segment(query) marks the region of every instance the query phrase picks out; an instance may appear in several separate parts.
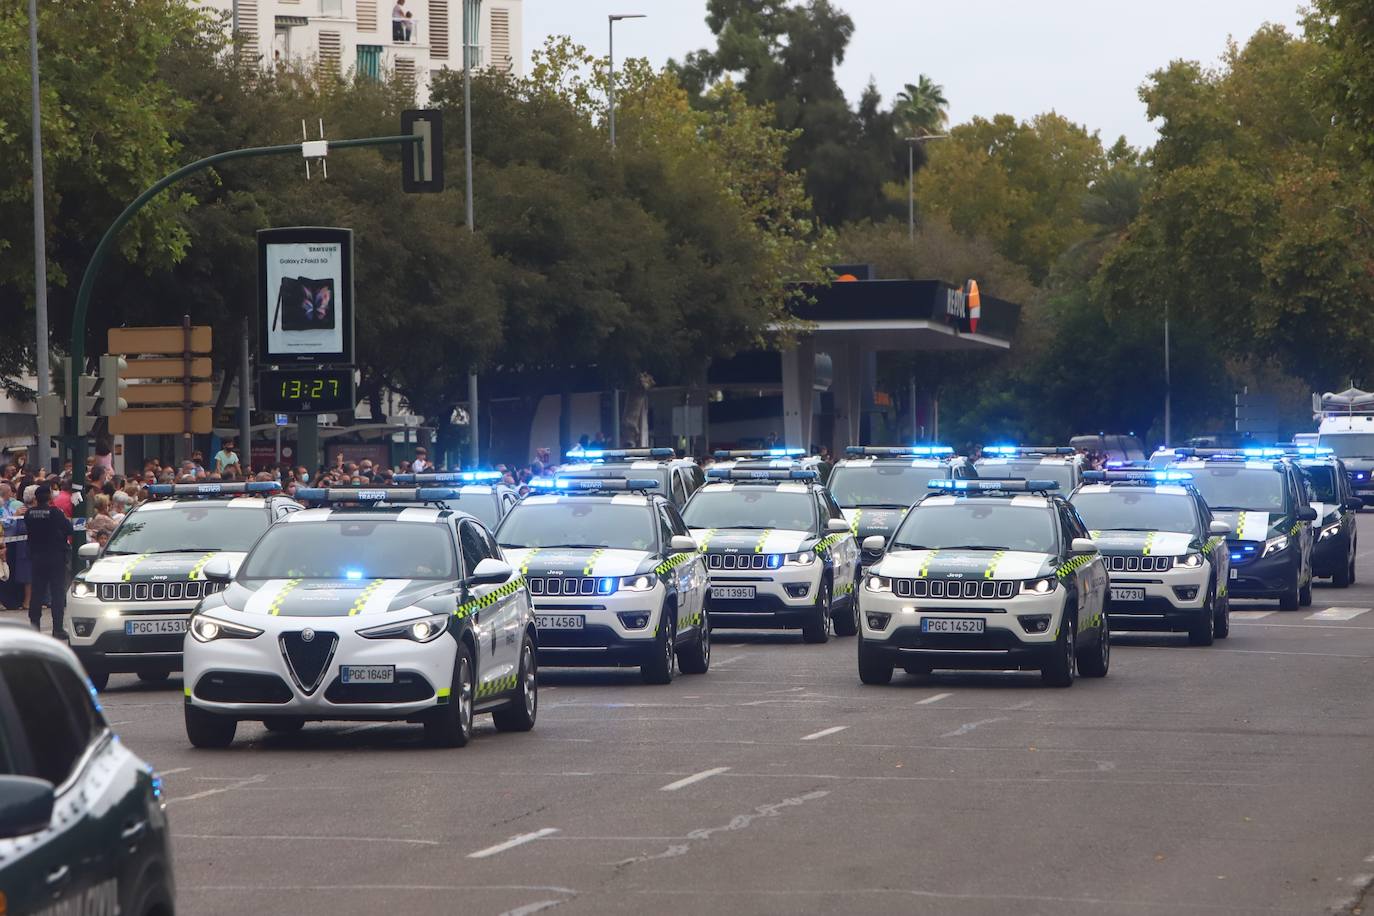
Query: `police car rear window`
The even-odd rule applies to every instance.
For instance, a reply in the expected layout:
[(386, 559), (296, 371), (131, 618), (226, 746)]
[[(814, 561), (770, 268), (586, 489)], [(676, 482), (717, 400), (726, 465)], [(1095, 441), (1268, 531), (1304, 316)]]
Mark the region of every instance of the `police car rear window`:
[(452, 535), (446, 525), (405, 522), (389, 519), (332, 519), (279, 526), (267, 532), (246, 559), (240, 574), (244, 580), (262, 580), (282, 578), (361, 580), (386, 579), (452, 579), (457, 576)]
[(781, 491), (764, 487), (740, 486), (730, 489), (715, 489), (708, 487), (697, 491), (682, 513), (689, 528), (720, 528), (810, 530), (816, 525), (816, 506), (814, 497), (808, 492)]
[(268, 516), (263, 508), (232, 508), (207, 502), (186, 504), (132, 512), (116, 529), (107, 546), (105, 555), (136, 554), (182, 551), (246, 551), (268, 527)]
[(835, 467), (827, 484), (836, 501), (844, 508), (867, 507), (908, 507), (928, 493), (926, 483), (932, 479), (942, 479), (950, 476), (945, 468), (913, 467), (908, 464), (888, 465), (875, 464), (869, 467)]
[(1120, 487), (1104, 492), (1079, 493), (1071, 501), (1090, 530), (1163, 531), (1192, 533), (1198, 528), (1192, 498), (1184, 494), (1155, 493), (1152, 489)]

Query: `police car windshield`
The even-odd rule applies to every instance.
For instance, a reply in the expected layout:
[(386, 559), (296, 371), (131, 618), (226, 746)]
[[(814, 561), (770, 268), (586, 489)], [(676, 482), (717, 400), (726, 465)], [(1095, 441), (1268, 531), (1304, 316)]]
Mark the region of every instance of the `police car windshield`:
[(262, 507), (232, 507), (206, 502), (160, 506), (151, 504), (129, 514), (112, 535), (105, 551), (105, 555), (160, 553), (183, 551), (247, 551), (268, 527), (268, 514)]
[(976, 465), (985, 478), (1001, 478), (1052, 480), (1059, 482), (1061, 492), (1067, 492), (1073, 489), (1075, 483), (1072, 465), (1066, 462), (1041, 463), (1041, 458), (1012, 459), (981, 459)]
[(1332, 448), (1337, 457), (1374, 457), (1374, 433), (1346, 433), (1342, 434), (1327, 434), (1319, 436), (1319, 446)]
[(1285, 511), (1283, 474), (1269, 467), (1261, 468), (1208, 466), (1186, 468), (1193, 478), (1192, 483), (1212, 510), (1244, 510), (1280, 513)]
[(360, 580), (387, 579), (454, 579), (457, 575), (452, 537), (446, 525), (399, 521), (394, 519), (332, 518), (318, 521), (281, 524), (268, 531), (245, 560), (240, 572), (240, 579), (261, 580), (284, 578)]
[(458, 510), (472, 515), (478, 519), (490, 530), (494, 530), (499, 522), (495, 496), (489, 493), (465, 493), (456, 498), (442, 501), (447, 508)]
[(501, 547), (524, 548), (572, 547), (621, 549), (647, 551), (654, 550), (656, 533), (655, 515), (645, 506), (571, 497), (555, 503), (524, 502), (516, 506), (505, 519), (496, 534)]
[(1172, 532), (1195, 533), (1199, 526), (1190, 496), (1178, 493), (1160, 493), (1144, 488), (1114, 487), (1105, 492), (1081, 492), (1072, 498), (1072, 503), (1089, 529), (1104, 530), (1167, 531)]
[(1044, 506), (1015, 505), (1005, 498), (959, 499), (953, 504), (917, 505), (906, 517), (894, 536), (893, 547), (901, 549), (925, 549), (952, 548), (996, 550), (1000, 549), (1048, 553), (1055, 552), (1055, 528), (1051, 512)]
[(927, 482), (931, 479), (941, 479), (949, 476), (945, 467), (913, 467), (908, 463), (904, 465), (886, 466), (876, 464), (866, 467), (837, 467), (832, 471), (828, 485), (837, 503), (844, 508), (869, 507), (908, 507), (927, 494)]
[(1325, 502), (1334, 502), (1338, 499), (1335, 480), (1334, 467), (1327, 465), (1316, 465), (1314, 466), (1304, 466), (1303, 471), (1311, 487), (1314, 501)]
[(815, 500), (808, 491), (785, 491), (773, 488), (744, 485), (729, 489), (709, 487), (696, 491), (682, 514), (688, 526), (694, 528), (779, 529), (809, 531), (815, 527)]

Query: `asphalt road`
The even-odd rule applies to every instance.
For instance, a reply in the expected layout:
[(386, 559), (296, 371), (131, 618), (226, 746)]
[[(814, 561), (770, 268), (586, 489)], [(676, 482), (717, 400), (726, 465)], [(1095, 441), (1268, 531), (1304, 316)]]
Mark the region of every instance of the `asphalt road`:
[(182, 914), (569, 913), (797, 913), (1068, 914), (1357, 912), (1374, 878), (1374, 550), (1361, 556), (1359, 584), (1345, 591), (1319, 585), (1313, 608), (1284, 614), (1270, 605), (1237, 606), (1230, 640), (1194, 649), (1183, 638), (1119, 637), (1109, 678), (1055, 691), (1031, 674), (940, 674), (877, 688), (858, 684), (853, 638), (806, 647), (795, 634), (719, 634), (711, 673), (646, 687), (632, 671), (545, 671), (538, 727), (528, 735), (499, 735), (484, 716), (475, 742), (461, 751), (428, 750), (415, 725), (312, 725), (297, 736), (273, 736), (247, 723), (228, 752), (193, 751), (183, 736), (180, 681), (156, 689), (117, 675), (102, 700), (121, 739), (163, 771), (168, 788)]

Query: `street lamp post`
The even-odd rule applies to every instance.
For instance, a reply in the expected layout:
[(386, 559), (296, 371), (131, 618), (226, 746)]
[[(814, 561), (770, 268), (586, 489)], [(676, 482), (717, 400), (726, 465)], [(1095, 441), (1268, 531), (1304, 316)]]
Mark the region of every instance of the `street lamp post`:
[(618, 21), (628, 19), (646, 18), (646, 14), (608, 14), (609, 52), (608, 97), (609, 109), (609, 132), (611, 149), (615, 150), (616, 145), (615, 94), (614, 42), (614, 24)]
[[(37, 0), (29, 0), (29, 20), (31, 91), (33, 211), (36, 347), (35, 356), (38, 396), (45, 396), (51, 393), (48, 330), (43, 160), (41, 129), (41, 99), (39, 73)], [(45, 470), (50, 468), (50, 445), (48, 437), (41, 433), (36, 437), (35, 464)]]
[(930, 140), (947, 139), (949, 135), (924, 135), (904, 138), (908, 146), (908, 210), (909, 240), (914, 242), (914, 231), (915, 227), (914, 214), (914, 144)]
[[(471, 78), (472, 60), (478, 45), (481, 0), (463, 0), (463, 23), (464, 124), (465, 140), (465, 188), (466, 224), (470, 233), (475, 233), (471, 99)], [(478, 404), (478, 379), (475, 372), (470, 372), (468, 380), (469, 433), (469, 464), (472, 469), (478, 467), (480, 456)]]

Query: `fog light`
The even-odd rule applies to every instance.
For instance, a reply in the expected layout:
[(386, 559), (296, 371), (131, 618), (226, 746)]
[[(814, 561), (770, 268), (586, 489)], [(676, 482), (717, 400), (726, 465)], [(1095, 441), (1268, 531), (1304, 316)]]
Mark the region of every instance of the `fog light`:
[(647, 612), (621, 612), (617, 615), (621, 623), (626, 629), (639, 630), (646, 628), (651, 615)]
[(866, 618), (868, 626), (871, 630), (880, 631), (885, 630), (890, 620), (891, 615), (886, 613), (872, 612), (866, 612)]
[(810, 590), (810, 585), (807, 583), (787, 583), (784, 587), (789, 597), (794, 598), (802, 598), (806, 597)]
[(1198, 586), (1187, 586), (1185, 587), (1174, 587), (1173, 591), (1180, 600), (1187, 601), (1191, 601), (1196, 598), (1199, 590)]
[(72, 619), (72, 623), (75, 634), (79, 637), (89, 637), (93, 631), (95, 620), (94, 618), (77, 617)]
[(1047, 632), (1051, 619), (1051, 615), (1029, 615), (1017, 617), (1023, 629), (1028, 633), (1042, 633)]

